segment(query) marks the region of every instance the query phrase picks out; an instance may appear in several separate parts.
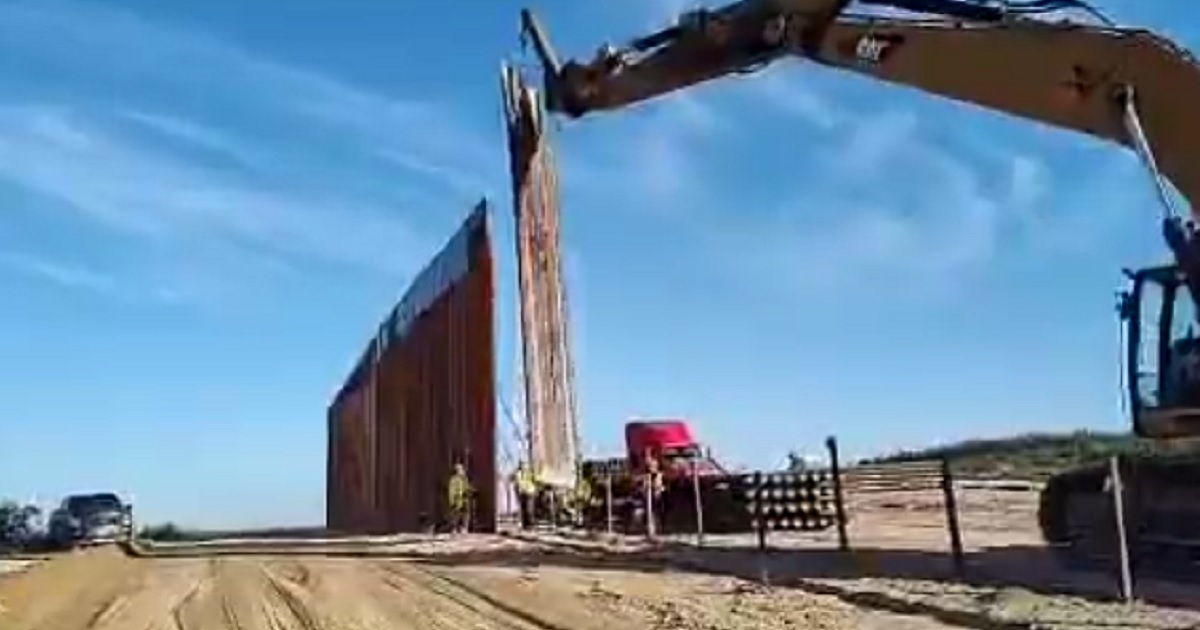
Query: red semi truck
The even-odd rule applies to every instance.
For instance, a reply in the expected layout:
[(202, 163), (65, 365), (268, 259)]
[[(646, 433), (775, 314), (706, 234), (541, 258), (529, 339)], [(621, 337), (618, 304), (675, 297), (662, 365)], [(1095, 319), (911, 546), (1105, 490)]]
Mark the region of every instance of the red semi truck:
[(646, 503), (641, 481), (648, 469), (648, 458), (656, 459), (663, 476), (664, 491), (656, 508), (661, 531), (694, 531), (696, 519), (694, 484), (699, 484), (704, 497), (703, 508), (705, 528), (711, 532), (744, 530), (750, 518), (743, 501), (736, 496), (738, 476), (723, 468), (696, 439), (690, 425), (684, 419), (636, 419), (625, 424), (625, 457), (602, 460), (589, 460), (582, 463), (582, 477), (590, 486), (592, 498), (584, 513), (584, 520), (589, 527), (603, 528), (610, 512), (606, 502), (611, 487), (614, 528), (627, 531), (643, 529)]
[(646, 469), (646, 457), (656, 458), (665, 478), (674, 478), (680, 476), (690, 476), (693, 463), (701, 476), (723, 475), (727, 472), (706, 453), (695, 437), (689, 424), (683, 419), (666, 420), (631, 420), (625, 426), (626, 457), (632, 464), (631, 468), (636, 473), (644, 473)]

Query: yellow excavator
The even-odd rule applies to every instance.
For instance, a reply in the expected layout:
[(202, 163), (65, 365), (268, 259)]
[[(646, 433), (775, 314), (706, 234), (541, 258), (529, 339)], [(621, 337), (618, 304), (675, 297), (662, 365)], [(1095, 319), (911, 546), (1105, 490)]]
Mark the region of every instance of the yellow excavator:
[[(1200, 437), (1200, 340), (1193, 335), (1200, 318), (1200, 245), (1193, 213), (1200, 211), (1200, 66), (1189, 51), (1153, 31), (1119, 26), (1082, 0), (743, 0), (726, 6), (685, 12), (675, 24), (618, 46), (604, 45), (590, 61), (560, 60), (535, 15), (522, 11), (522, 29), (543, 65), (545, 107), (550, 111), (573, 118), (618, 110), (723, 77), (749, 73), (786, 58), (806, 60), (1116, 143), (1136, 151), (1158, 196), (1163, 235), (1174, 262), (1125, 273), (1130, 285), (1122, 294), (1118, 310), (1125, 326), (1127, 376), (1133, 434), (1159, 444)], [(1130, 464), (1126, 506), (1139, 550), (1200, 553), (1200, 456), (1149, 456)], [(1091, 465), (1052, 477), (1042, 495), (1040, 519), (1044, 537), (1058, 548), (1091, 554), (1107, 543), (1114, 522), (1106, 500), (1107, 470)]]

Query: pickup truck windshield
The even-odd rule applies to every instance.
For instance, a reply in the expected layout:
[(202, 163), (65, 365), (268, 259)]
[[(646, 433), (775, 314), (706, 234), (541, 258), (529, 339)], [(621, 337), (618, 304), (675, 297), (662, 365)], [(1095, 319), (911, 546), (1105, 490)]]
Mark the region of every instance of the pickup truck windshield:
[(122, 510), (122, 505), (120, 500), (115, 494), (97, 494), (95, 495), (85, 495), (70, 497), (67, 501), (67, 511), (76, 515), (103, 511)]

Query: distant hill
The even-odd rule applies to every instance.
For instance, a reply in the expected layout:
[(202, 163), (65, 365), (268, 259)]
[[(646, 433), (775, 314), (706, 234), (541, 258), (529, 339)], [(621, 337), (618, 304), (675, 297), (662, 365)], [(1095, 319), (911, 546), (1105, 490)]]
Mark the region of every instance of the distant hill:
[(1066, 434), (1027, 434), (1001, 439), (971, 440), (919, 450), (901, 452), (860, 461), (864, 464), (891, 463), (949, 457), (955, 472), (963, 477), (1043, 480), (1060, 471), (1083, 463), (1106, 458), (1114, 454), (1145, 454), (1178, 452), (1179, 448), (1137, 439), (1133, 435), (1083, 431)]

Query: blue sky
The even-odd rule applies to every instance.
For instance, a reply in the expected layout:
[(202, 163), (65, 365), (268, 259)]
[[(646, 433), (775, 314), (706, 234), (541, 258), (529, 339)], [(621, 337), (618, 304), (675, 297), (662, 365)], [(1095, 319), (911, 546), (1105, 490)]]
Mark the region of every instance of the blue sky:
[[(501, 290), (500, 373), (509, 397), (515, 365), (511, 224), (497, 87), (499, 60), (517, 54), (517, 3), (378, 2), (373, 0), (68, 2), (16, 0), (0, 4), (0, 277), (6, 292), (0, 322), (5, 398), (0, 423), (0, 495), (50, 502), (70, 491), (109, 487), (133, 496), (143, 518), (205, 526), (319, 522), (323, 515), (325, 408), (375, 324), (483, 192), (495, 200)], [(789, 61), (758, 75), (718, 83), (623, 113), (556, 125), (584, 437), (594, 454), (619, 450), (620, 425), (628, 416), (687, 415), (720, 456), (742, 464), (779, 464), (790, 448), (816, 450), (826, 434), (837, 433), (851, 454), (1025, 430), (1122, 429), (1114, 292), (1122, 286), (1119, 269), (1160, 259), (1154, 199), (1132, 154), (1089, 139)], [(608, 0), (537, 7), (562, 52), (588, 56), (601, 44), (662, 24), (685, 4), (669, 0)], [(1105, 6), (1119, 20), (1164, 29), (1196, 50), (1195, 10), (1112, 0)]]

